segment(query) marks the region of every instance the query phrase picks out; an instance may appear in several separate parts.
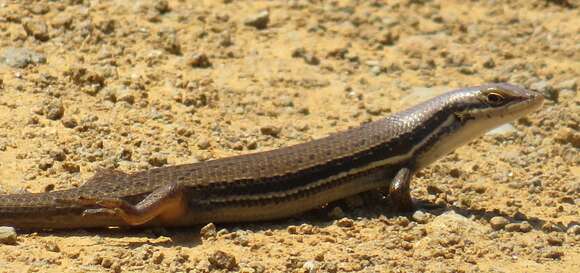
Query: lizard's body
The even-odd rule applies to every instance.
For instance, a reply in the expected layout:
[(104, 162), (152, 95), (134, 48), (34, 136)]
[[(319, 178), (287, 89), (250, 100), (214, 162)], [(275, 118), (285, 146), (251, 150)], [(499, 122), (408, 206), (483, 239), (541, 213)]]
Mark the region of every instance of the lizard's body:
[[(459, 146), (492, 128), (526, 114), (541, 105), (542, 99), (539, 95), (508, 84), (496, 84), (457, 90), (381, 120), (310, 142), (275, 150), (197, 163), (158, 168), (130, 174), (109, 170), (100, 171), (80, 188), (44, 193), (0, 195), (0, 225), (30, 228), (73, 228), (135, 225), (164, 226), (180, 226), (212, 222), (235, 222), (265, 220), (287, 217), (357, 193), (379, 188), (388, 188), (394, 205), (402, 209), (410, 209), (409, 185), (412, 174)], [(491, 92), (498, 93), (507, 101), (505, 105), (479, 101)]]

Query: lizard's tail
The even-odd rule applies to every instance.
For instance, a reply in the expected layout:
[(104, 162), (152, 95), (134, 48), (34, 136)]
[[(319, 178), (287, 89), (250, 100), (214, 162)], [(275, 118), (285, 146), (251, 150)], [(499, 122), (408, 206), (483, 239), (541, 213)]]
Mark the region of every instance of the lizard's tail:
[(77, 189), (66, 190), (44, 193), (31, 193), (0, 195), (0, 226), (9, 226), (17, 228), (34, 229), (64, 229), (88, 227), (102, 226), (103, 219), (95, 219), (103, 216), (83, 217), (82, 213), (87, 207), (71, 202), (67, 202), (62, 200), (71, 200), (76, 196), (78, 196)]

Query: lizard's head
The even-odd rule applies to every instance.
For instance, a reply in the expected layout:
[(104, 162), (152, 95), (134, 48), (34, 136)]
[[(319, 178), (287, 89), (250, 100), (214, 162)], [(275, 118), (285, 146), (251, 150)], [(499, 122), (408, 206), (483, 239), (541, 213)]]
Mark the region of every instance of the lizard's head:
[[(467, 123), (469, 120), (473, 120), (486, 131), (507, 122), (512, 121), (525, 115), (538, 108), (542, 105), (544, 97), (540, 94), (517, 86), (505, 83), (498, 83), (474, 87), (458, 93), (458, 99), (452, 101), (456, 109), (455, 114), (459, 120)], [(483, 121), (490, 120), (487, 122)]]
[(414, 114), (420, 116), (425, 120), (424, 124), (430, 128), (430, 133), (425, 139), (424, 147), (419, 151), (416, 164), (420, 168), (425, 166), (440, 157), (471, 140), (498, 126), (524, 116), (540, 107), (543, 102), (543, 95), (514, 85), (503, 83), (497, 83), (462, 89), (450, 92), (426, 102), (420, 107), (415, 108)]

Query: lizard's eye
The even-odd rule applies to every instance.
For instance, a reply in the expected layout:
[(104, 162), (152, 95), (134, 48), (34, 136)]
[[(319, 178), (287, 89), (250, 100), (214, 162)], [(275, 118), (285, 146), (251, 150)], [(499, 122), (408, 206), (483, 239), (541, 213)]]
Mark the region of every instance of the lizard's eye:
[(496, 105), (500, 104), (504, 102), (505, 98), (502, 94), (495, 92), (491, 92), (486, 95), (487, 102), (490, 104), (495, 105)]

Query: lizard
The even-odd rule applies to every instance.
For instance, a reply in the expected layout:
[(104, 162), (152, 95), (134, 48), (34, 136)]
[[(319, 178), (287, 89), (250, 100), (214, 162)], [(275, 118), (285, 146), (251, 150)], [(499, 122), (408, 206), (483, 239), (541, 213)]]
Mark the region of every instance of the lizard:
[(507, 83), (492, 83), (478, 86), (462, 88), (443, 94), (405, 110), (369, 123), (308, 142), (282, 148), (189, 164), (162, 167), (131, 173), (109, 169), (99, 170), (82, 185), (76, 188), (42, 193), (0, 194), (0, 224), (20, 228), (47, 229), (65, 229), (119, 226), (129, 227), (158, 226), (187, 226), (199, 224), (263, 221), (289, 217), (359, 193), (379, 189), (386, 191), (396, 212), (413, 211), (416, 207), (410, 193), (410, 186), (413, 175), (433, 162), (473, 139), (498, 126), (524, 116), (541, 107), (544, 98), (541, 94)]

